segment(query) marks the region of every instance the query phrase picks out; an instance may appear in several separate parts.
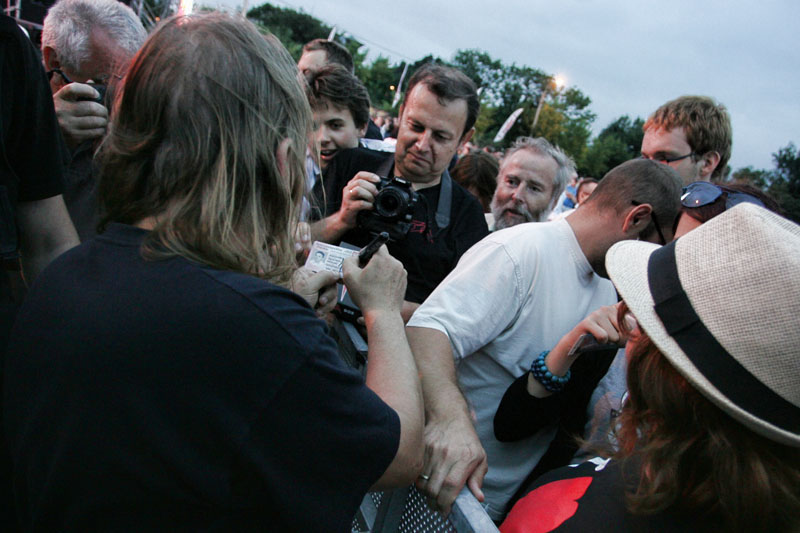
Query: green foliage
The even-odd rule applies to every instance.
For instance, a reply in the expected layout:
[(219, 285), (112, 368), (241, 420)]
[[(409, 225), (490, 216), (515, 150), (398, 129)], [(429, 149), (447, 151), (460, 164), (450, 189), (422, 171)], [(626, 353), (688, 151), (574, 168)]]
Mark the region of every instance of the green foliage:
[(767, 192), (778, 201), (787, 217), (800, 224), (800, 152), (792, 142), (772, 155), (776, 168), (772, 175), (772, 179)]
[[(589, 108), (591, 99), (575, 87), (557, 90), (552, 76), (539, 69), (523, 65), (506, 64), (481, 50), (458, 50), (450, 64), (461, 70), (481, 88), (481, 110), (477, 119), (474, 141), (481, 145), (489, 145), (507, 117), (518, 108), (524, 108), (522, 113), (498, 148), (505, 148), (519, 136), (527, 135), (542, 136), (560, 147), (576, 161), (580, 175), (600, 178), (614, 166), (638, 156), (643, 135), (641, 118), (620, 117), (606, 127), (593, 141), (589, 139), (595, 116)], [(761, 188), (777, 199), (790, 218), (800, 223), (800, 151), (791, 143), (773, 154), (776, 170), (761, 170), (746, 167), (735, 172), (724, 180), (748, 183)], [(326, 38), (332, 30), (330, 26), (306, 13), (288, 8), (278, 8), (267, 3), (249, 10), (248, 17), (263, 29), (270, 31), (283, 43), (296, 60), (300, 57), (303, 44), (315, 38)], [(356, 74), (366, 86), (374, 107), (389, 110), (394, 96), (393, 86), (399, 81), (403, 68), (403, 63), (392, 64), (386, 57), (379, 56), (370, 64), (365, 63), (366, 52), (359, 41), (339, 32), (335, 39), (353, 54)], [(144, 0), (146, 13), (154, 20), (171, 4), (166, 0)], [(429, 55), (409, 65), (407, 79), (423, 64), (430, 62), (447, 63), (441, 59)], [(537, 124), (533, 126), (537, 105), (541, 107)]]
[[(281, 8), (265, 3), (248, 11), (247, 16), (250, 20), (273, 33), (288, 49), (295, 61), (299, 60), (304, 44), (316, 38), (327, 38), (332, 28), (318, 19), (306, 13), (289, 8)], [(353, 57), (357, 73), (366, 55), (358, 52), (363, 45), (358, 41), (344, 34), (337, 32), (334, 40), (348, 49)]]
[(643, 133), (642, 127), (644, 122), (640, 117), (632, 120), (625, 114), (604, 128), (587, 149), (584, 158), (579, 162), (579, 175), (584, 176), (590, 176), (600, 179), (610, 170), (616, 166), (626, 161), (639, 156)]
[[(595, 115), (587, 108), (592, 101), (577, 88), (571, 88), (559, 91), (555, 87), (551, 76), (536, 68), (513, 64), (507, 65), (481, 50), (459, 50), (453, 60), (453, 65), (460, 69), (482, 89), (482, 110), (476, 126), (476, 141), (481, 144), (490, 144), (505, 120), (516, 108), (523, 107), (523, 112), (504, 139), (499, 143), (501, 147), (508, 147), (517, 137), (530, 135), (541, 136), (558, 145), (574, 158), (578, 159), (583, 156)], [(540, 100), (542, 108), (535, 129), (533, 123)]]
[(766, 190), (772, 178), (772, 172), (761, 169), (754, 169), (751, 165), (740, 169), (734, 172), (725, 180), (722, 181), (725, 183), (737, 183), (750, 185), (763, 190)]

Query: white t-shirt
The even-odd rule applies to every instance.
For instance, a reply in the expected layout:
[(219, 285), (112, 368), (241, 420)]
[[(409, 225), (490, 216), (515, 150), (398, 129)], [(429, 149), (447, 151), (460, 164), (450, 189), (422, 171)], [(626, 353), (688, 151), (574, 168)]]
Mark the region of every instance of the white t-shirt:
[(503, 394), (511, 383), (530, 368), (531, 363), (542, 351), (551, 349), (562, 337), (590, 313), (599, 307), (616, 303), (616, 292), (610, 281), (595, 274), (581, 250), (571, 228), (565, 219), (552, 222), (522, 224), (490, 234), (464, 254), (457, 266), (416, 311), (408, 325), (436, 329), (446, 334), (451, 342), (460, 386), (477, 417), (476, 430), (488, 456), (489, 469), (483, 485), (489, 515), (496, 520), (503, 517), (506, 503), (538, 462), (554, 436), (555, 428), (549, 428), (519, 442), (501, 443), (494, 438), (493, 418)]

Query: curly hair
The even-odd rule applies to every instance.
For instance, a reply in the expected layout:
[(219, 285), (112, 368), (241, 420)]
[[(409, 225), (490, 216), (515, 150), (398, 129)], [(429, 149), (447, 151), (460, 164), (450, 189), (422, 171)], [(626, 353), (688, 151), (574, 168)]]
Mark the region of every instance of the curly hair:
[(132, 65), (115, 100), (112, 124), (100, 151), (101, 173), (98, 188), (100, 202), (105, 211), (99, 229), (113, 221), (132, 225), (152, 217), (156, 224), (143, 245), (144, 256), (154, 259), (182, 256), (218, 269), (248, 273), (285, 285), (295, 268), (293, 236), (304, 188), (306, 143), (311, 131), (311, 112), (296, 73), (296, 68), (286, 49), (272, 36), (262, 36), (250, 22), (216, 13), (172, 18), (161, 25), (147, 40)]
[[(628, 509), (635, 514), (654, 514), (668, 509), (718, 523), (723, 531), (796, 531), (800, 525), (800, 449), (783, 445), (756, 434), (730, 417), (694, 389), (668, 361), (643, 331), (628, 332), (635, 341), (628, 344), (628, 400), (621, 413), (615, 433), (620, 448), (612, 457), (638, 465), (638, 480), (634, 490), (626, 495)], [(623, 318), (628, 311), (624, 301), (619, 310), (619, 324), (626, 324)]]

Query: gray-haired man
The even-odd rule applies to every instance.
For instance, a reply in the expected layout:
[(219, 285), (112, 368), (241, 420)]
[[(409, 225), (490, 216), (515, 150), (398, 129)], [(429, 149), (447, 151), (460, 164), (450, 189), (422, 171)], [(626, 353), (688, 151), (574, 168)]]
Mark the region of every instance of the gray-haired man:
[(494, 229), (503, 229), (525, 222), (540, 222), (546, 220), (564, 189), (568, 178), (574, 170), (574, 163), (562, 150), (552, 145), (544, 138), (520, 137), (514, 144), (505, 157), (500, 168), (495, 192), (491, 204), (491, 210), (494, 222)]

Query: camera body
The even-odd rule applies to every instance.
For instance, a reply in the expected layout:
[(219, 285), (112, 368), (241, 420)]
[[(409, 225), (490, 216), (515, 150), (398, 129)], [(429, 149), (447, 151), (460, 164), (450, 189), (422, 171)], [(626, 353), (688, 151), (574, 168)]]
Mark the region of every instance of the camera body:
[(410, 228), (414, 209), (419, 201), (419, 194), (413, 188), (411, 183), (401, 178), (396, 177), (392, 179), (381, 177), (381, 181), (377, 185), (378, 191), (373, 204), (373, 210), (361, 210), (357, 216), (357, 223), (359, 227), (366, 230), (375, 235), (385, 232), (389, 233), (390, 239), (396, 241), (405, 237)]
[(107, 90), (107, 86), (102, 84), (92, 83), (86, 83), (95, 89), (99, 94), (99, 98), (79, 98), (78, 101), (94, 101), (104, 106), (108, 107), (106, 101)]

